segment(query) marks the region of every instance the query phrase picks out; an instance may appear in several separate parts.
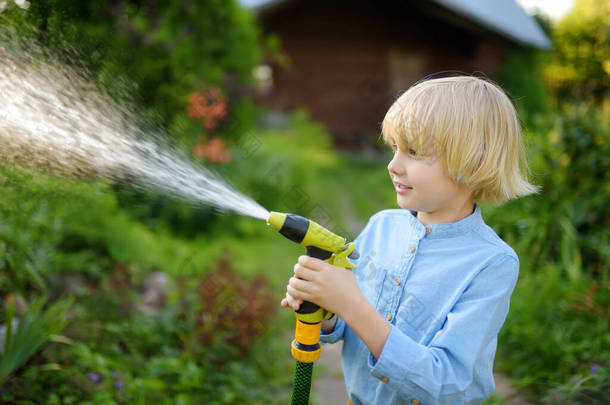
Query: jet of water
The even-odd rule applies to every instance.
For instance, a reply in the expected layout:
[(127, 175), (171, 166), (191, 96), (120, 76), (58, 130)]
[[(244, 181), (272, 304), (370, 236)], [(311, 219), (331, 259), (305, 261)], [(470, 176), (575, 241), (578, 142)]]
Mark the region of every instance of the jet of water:
[(116, 101), (86, 79), (81, 72), (44, 56), (41, 49), (31, 45), (21, 47), (5, 32), (0, 34), (0, 161), (33, 166), (64, 175), (79, 176), (95, 176), (119, 182), (128, 179), (134, 186), (161, 190), (189, 203), (210, 205), (222, 211), (227, 210), (265, 220), (269, 217), (269, 212), (253, 200), (226, 184), (220, 176), (204, 167), (191, 162), (184, 154), (175, 148), (161, 145), (157, 138), (134, 124), (134, 111), (130, 106)]

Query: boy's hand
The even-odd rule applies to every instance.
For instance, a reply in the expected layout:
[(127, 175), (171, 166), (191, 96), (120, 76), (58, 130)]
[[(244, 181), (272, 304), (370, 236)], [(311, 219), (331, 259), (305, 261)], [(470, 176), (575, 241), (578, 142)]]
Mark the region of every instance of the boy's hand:
[(289, 307), (296, 311), (300, 308), (300, 306), (303, 302), (303, 300), (298, 300), (293, 297), (287, 292), (286, 293), (285, 299), (284, 297), (281, 302), (281, 306), (284, 307), (288, 308)]
[(290, 278), (287, 288), (286, 298), (282, 299), (281, 306), (290, 307), (297, 310), (304, 301), (310, 301), (336, 314), (341, 317), (353, 302), (358, 299), (361, 294), (354, 275), (352, 271), (344, 268), (332, 265), (321, 260), (304, 255), (300, 257), (294, 267), (294, 277)]

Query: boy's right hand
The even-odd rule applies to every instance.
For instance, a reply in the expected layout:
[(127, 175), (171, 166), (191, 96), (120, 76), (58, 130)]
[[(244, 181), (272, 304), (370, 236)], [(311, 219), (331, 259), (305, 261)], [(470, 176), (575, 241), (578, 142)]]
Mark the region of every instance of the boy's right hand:
[(291, 308), (296, 311), (300, 308), (300, 306), (303, 302), (303, 300), (297, 299), (293, 297), (287, 292), (286, 293), (286, 297), (282, 299), (281, 304), (282, 307)]
[[(299, 306), (303, 303), (303, 299), (298, 299), (294, 297), (288, 292), (288, 287), (289, 289), (290, 285), (291, 284), (287, 284), (287, 289), (285, 298), (282, 299), (281, 304), (282, 307), (291, 308), (296, 311), (301, 307)], [(292, 281), (292, 278), (296, 277), (296, 273), (291, 279)], [(295, 263), (295, 267), (296, 269), (296, 265)], [(289, 282), (290, 283), (290, 279)]]

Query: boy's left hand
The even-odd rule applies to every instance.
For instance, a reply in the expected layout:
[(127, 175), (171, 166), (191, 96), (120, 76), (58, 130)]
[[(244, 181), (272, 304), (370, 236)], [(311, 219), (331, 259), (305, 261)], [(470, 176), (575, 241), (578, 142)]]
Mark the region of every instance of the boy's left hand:
[(299, 257), (298, 261), (294, 267), (294, 276), (290, 278), (287, 288), (287, 292), (296, 299), (312, 302), (342, 317), (345, 311), (349, 309), (354, 302), (362, 297), (362, 295), (357, 284), (355, 276), (351, 270), (329, 264), (319, 259), (303, 255)]

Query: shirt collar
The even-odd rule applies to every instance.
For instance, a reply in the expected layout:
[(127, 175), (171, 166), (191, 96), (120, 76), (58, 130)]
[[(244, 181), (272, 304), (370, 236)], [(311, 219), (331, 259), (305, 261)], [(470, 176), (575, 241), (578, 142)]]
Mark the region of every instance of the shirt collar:
[(454, 223), (445, 223), (430, 225), (423, 225), (416, 217), (417, 211), (407, 211), (411, 214), (406, 216), (411, 227), (420, 238), (424, 237), (428, 239), (448, 238), (457, 237), (468, 233), (474, 229), (479, 227), (484, 223), (481, 214), (480, 208), (477, 204), (473, 204), (473, 212), (468, 216)]

